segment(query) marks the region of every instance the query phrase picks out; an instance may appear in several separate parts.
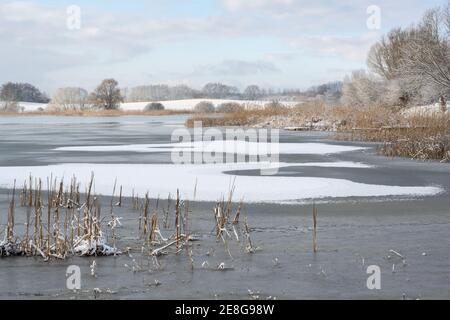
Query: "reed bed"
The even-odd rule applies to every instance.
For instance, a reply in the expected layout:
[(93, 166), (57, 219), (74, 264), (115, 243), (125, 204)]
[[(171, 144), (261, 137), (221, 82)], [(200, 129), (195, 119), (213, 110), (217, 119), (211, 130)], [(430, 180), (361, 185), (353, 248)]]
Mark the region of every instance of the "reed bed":
[[(15, 182), (10, 195), (7, 220), (4, 230), (4, 238), (0, 243), (0, 256), (32, 256), (41, 257), (47, 261), (53, 259), (65, 259), (71, 256), (113, 256), (128, 252), (133, 245), (127, 247), (121, 240), (120, 244), (126, 249), (120, 250), (117, 245), (120, 237), (117, 231), (122, 225), (121, 218), (116, 213), (119, 207), (126, 206), (122, 211), (135, 211), (135, 215), (126, 219), (135, 222), (141, 244), (141, 251), (154, 258), (169, 254), (179, 254), (184, 248), (192, 268), (194, 267), (193, 250), (189, 242), (200, 241), (199, 236), (192, 232), (190, 220), (192, 209), (190, 202), (181, 198), (181, 194), (178, 189), (174, 198), (169, 194), (166, 207), (161, 205), (158, 197), (154, 202), (146, 192), (143, 199), (133, 192), (128, 202), (123, 202), (123, 188), (114, 182), (108, 210), (102, 210), (100, 195), (94, 193), (94, 177), (93, 174), (83, 190), (77, 179), (73, 177), (68, 184), (51, 176), (46, 181), (46, 187), (43, 191), (43, 181), (29, 176), (17, 193)], [(233, 209), (233, 186), (226, 200), (218, 201), (213, 209), (215, 239), (219, 243), (223, 243), (226, 251), (232, 257), (229, 244), (233, 242), (250, 254), (257, 250), (251, 239), (251, 230), (246, 219), (242, 222), (240, 218), (243, 207), (243, 202)], [(17, 218), (21, 221), (18, 225)]]
[(352, 117), (345, 127), (338, 132), (337, 138), (341, 140), (367, 141), (380, 142), (384, 145), (380, 148), (380, 153), (387, 156), (398, 156), (421, 160), (431, 160), (450, 161), (450, 113), (420, 114), (418, 113), (410, 116), (384, 108), (378, 108), (370, 108), (366, 110), (355, 111)]
[(293, 112), (293, 109), (282, 105), (270, 105), (263, 108), (241, 108), (232, 112), (221, 113), (217, 114), (196, 114), (187, 120), (185, 124), (187, 128), (192, 128), (195, 122), (201, 121), (203, 127), (228, 126), (247, 126), (254, 125), (271, 118), (281, 116), (287, 116)]

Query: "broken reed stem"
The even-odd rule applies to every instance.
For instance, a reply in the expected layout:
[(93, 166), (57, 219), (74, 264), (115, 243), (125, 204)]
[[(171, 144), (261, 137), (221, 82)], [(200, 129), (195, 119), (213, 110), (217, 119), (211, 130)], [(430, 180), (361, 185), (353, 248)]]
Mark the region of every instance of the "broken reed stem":
[(145, 195), (144, 205), (143, 220), (143, 234), (144, 236), (147, 235), (148, 229), (148, 214), (149, 202), (149, 198), (148, 191)]
[(152, 215), (151, 224), (151, 226), (148, 240), (150, 244), (154, 243), (156, 239), (156, 234), (158, 227), (157, 228), (158, 218), (156, 212)]
[(59, 217), (60, 213), (59, 212), (61, 203), (61, 199), (63, 191), (63, 181), (61, 180), (57, 194), (56, 193), (56, 198), (54, 212), (54, 237), (55, 251), (58, 252), (60, 239), (60, 224)]
[(176, 244), (177, 250), (179, 247), (180, 229), (180, 220), (179, 222), (180, 216), (180, 203), (179, 190), (177, 189), (176, 208), (175, 212), (176, 214), (175, 218), (176, 234)]
[(48, 199), (48, 203), (47, 208), (48, 206), (47, 215), (47, 256), (51, 255), (50, 254), (51, 246), (51, 219), (52, 199), (52, 190), (51, 192), (52, 176), (49, 181), (48, 177), (47, 180), (47, 184), (48, 190), (47, 195)]
[(243, 200), (242, 198), (237, 209), (233, 222), (234, 225), (239, 224), (239, 220), (241, 211), (242, 209), (243, 204)]
[(247, 242), (247, 251), (250, 252), (254, 252), (254, 249), (253, 244), (251, 240), (250, 233), (250, 228), (249, 228), (247, 219), (245, 216), (244, 222), (245, 234)]
[(171, 203), (171, 195), (169, 192), (167, 203), (167, 209), (164, 213), (164, 228), (168, 229), (169, 227), (169, 215)]
[(31, 207), (32, 207), (33, 201), (33, 197), (32, 192), (33, 194), (32, 185), (32, 178), (30, 174), (29, 181), (29, 191), (28, 206)]
[(317, 209), (314, 202), (312, 211), (313, 219), (313, 252), (316, 253), (317, 253)]
[(83, 216), (84, 222), (84, 226), (83, 235), (85, 236), (89, 235), (90, 227), (89, 229), (90, 225), (89, 220), (90, 220), (90, 216), (91, 204), (90, 206), (91, 193), (94, 177), (93, 172), (91, 175), (91, 179), (88, 187), (86, 200), (86, 204), (84, 212), (84, 218)]
[(119, 200), (119, 201), (117, 205), (117, 206), (121, 207), (122, 203), (122, 184), (120, 187)]

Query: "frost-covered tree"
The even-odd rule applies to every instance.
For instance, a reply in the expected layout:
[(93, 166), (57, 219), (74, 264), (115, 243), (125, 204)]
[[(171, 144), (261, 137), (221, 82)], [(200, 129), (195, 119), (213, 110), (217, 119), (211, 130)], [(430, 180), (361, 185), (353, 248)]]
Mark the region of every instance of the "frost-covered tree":
[(450, 6), (429, 9), (418, 24), (405, 29), (395, 29), (390, 32), (371, 48), (367, 62), (370, 69), (384, 79), (389, 87), (394, 84), (397, 88), (396, 93), (401, 104), (414, 103), (424, 103), (438, 100), (445, 106), (445, 98), (450, 92)]
[(439, 97), (442, 107), (446, 104), (445, 97), (450, 91), (450, 6), (440, 8), (436, 8), (428, 11), (424, 16), (420, 24), (415, 27), (415, 36), (407, 45), (403, 52), (402, 77), (408, 80), (411, 86), (418, 90), (423, 90), (434, 91)]

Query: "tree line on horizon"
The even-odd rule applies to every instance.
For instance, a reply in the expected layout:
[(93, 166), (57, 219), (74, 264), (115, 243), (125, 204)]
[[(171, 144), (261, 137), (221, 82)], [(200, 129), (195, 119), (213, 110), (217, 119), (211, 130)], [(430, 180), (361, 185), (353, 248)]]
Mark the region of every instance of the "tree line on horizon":
[(86, 89), (79, 87), (66, 87), (57, 89), (51, 98), (34, 86), (27, 83), (15, 83), (9, 82), (2, 85), (0, 89), (0, 110), (7, 111), (19, 111), (19, 102), (47, 103), (49, 109), (60, 110), (72, 110), (92, 108), (107, 109), (116, 109), (124, 102), (150, 102), (186, 99), (222, 99), (245, 100), (278, 100), (279, 98), (290, 99), (297, 97), (313, 97), (322, 96), (327, 99), (339, 100), (342, 90), (342, 82), (332, 82), (312, 87), (305, 91), (298, 89), (285, 89), (281, 90), (265, 89), (255, 85), (249, 85), (242, 92), (236, 87), (220, 83), (208, 83), (200, 90), (193, 89), (186, 85), (171, 86), (162, 84), (137, 86), (130, 89), (126, 88), (121, 89), (118, 82), (114, 79), (104, 79), (90, 94)]

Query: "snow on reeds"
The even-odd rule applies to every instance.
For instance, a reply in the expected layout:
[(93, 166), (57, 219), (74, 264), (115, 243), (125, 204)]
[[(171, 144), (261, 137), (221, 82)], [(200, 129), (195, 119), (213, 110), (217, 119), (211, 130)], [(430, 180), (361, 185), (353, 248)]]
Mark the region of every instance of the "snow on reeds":
[(91, 194), (94, 181), (94, 177), (92, 176), (86, 191), (84, 202), (81, 203), (80, 185), (74, 177), (66, 188), (63, 181), (58, 181), (52, 177), (47, 179), (47, 195), (46, 204), (43, 196), (41, 179), (34, 179), (30, 176), (24, 183), (20, 195), (20, 206), (26, 209), (26, 221), (24, 225), (25, 232), (21, 236), (15, 233), (15, 183), (13, 189), (8, 212), (8, 220), (6, 229), (5, 238), (0, 244), (0, 250), (1, 256), (21, 255), (30, 256), (41, 256), (47, 260), (51, 258), (65, 259), (69, 255), (91, 256), (96, 255), (111, 255), (120, 253), (115, 246), (108, 245), (101, 229), (100, 204), (98, 197)]
[[(124, 205), (122, 197), (122, 186), (118, 187), (114, 181), (110, 203), (109, 214), (102, 214), (100, 196), (95, 193), (94, 175), (90, 179), (83, 192), (80, 184), (74, 176), (67, 185), (52, 176), (47, 179), (46, 191), (42, 192), (43, 184), (41, 179), (27, 178), (19, 193), (20, 212), (24, 221), (18, 229), (16, 206), (16, 186), (15, 182), (10, 197), (6, 226), (0, 233), (4, 233), (4, 238), (0, 243), (0, 256), (40, 256), (47, 261), (51, 259), (65, 259), (70, 256), (112, 256), (128, 252), (131, 247), (121, 250), (117, 247), (117, 229), (122, 225), (121, 218), (116, 213), (116, 208)], [(193, 249), (189, 246), (189, 242), (198, 241), (199, 237), (190, 231), (190, 213), (192, 209), (188, 200), (183, 200), (178, 189), (174, 201), (168, 196), (167, 207), (160, 206), (158, 198), (155, 203), (150, 201), (148, 191), (142, 200), (136, 193), (129, 201), (130, 211), (139, 211), (139, 217), (129, 219), (136, 223), (142, 245), (142, 251), (155, 259), (160, 256), (171, 254), (179, 254), (185, 247), (192, 269), (194, 266)], [(241, 223), (239, 219), (243, 205), (242, 200), (233, 214), (233, 187), (228, 196), (227, 201), (219, 201), (214, 209), (214, 225), (217, 230), (215, 238), (223, 242), (227, 252), (231, 255), (228, 246), (228, 241), (234, 241), (240, 246), (243, 238), (245, 252), (252, 252), (256, 250), (250, 238), (250, 229), (247, 222)], [(119, 188), (119, 195), (115, 193)]]

